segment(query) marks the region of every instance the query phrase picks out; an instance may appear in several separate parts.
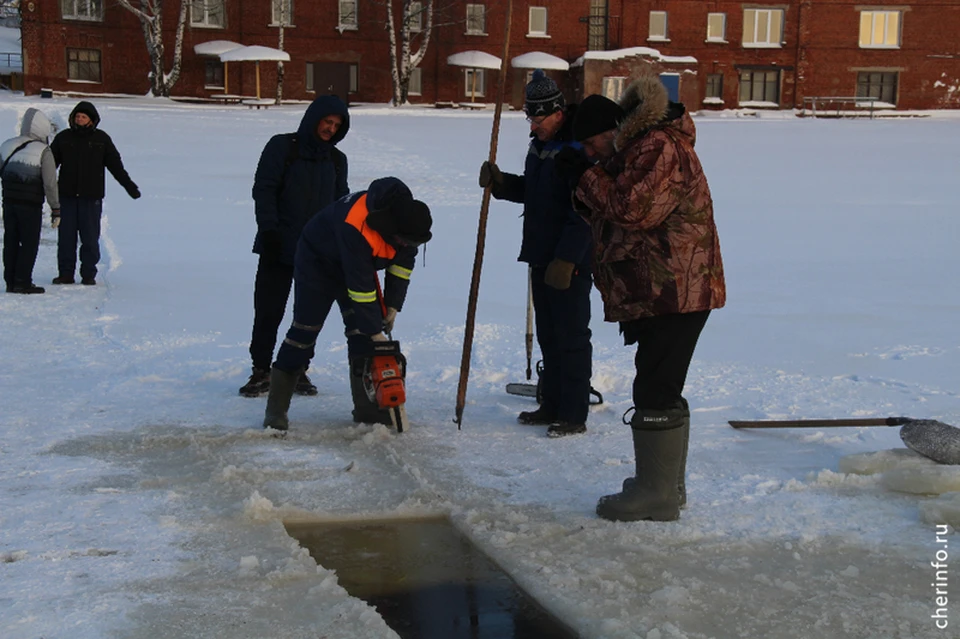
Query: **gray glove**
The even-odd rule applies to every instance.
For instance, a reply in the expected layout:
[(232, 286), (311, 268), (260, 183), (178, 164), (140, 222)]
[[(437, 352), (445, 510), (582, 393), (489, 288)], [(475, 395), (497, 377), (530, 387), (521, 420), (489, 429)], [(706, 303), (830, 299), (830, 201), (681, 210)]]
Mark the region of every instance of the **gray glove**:
[(485, 160), (481, 166), (478, 183), (481, 188), (486, 188), (489, 186), (494, 189), (500, 188), (503, 184), (503, 177), (502, 173), (496, 164)]

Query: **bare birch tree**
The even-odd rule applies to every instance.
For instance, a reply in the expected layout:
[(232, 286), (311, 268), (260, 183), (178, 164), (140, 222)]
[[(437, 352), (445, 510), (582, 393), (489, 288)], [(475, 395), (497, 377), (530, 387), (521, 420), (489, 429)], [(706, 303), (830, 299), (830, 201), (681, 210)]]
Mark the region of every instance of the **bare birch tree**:
[[(155, 96), (169, 97), (172, 88), (179, 79), (182, 63), (183, 36), (189, 8), (191, 0), (179, 0), (180, 4), (173, 54), (173, 60), (169, 73), (164, 69), (165, 46), (163, 35), (163, 12), (164, 0), (117, 0), (119, 5), (137, 16), (140, 21), (151, 66), (149, 74), (151, 94)], [(138, 6), (134, 6), (133, 1), (136, 1)]]
[[(400, 22), (398, 27), (395, 20), (394, 0), (386, 0), (387, 26), (390, 50), (391, 73), (393, 89), (393, 106), (399, 106), (407, 103), (410, 79), (413, 71), (425, 57), (434, 25), (434, 8), (435, 0), (399, 0), (400, 12)], [(419, 38), (418, 49), (413, 51), (414, 41)]]

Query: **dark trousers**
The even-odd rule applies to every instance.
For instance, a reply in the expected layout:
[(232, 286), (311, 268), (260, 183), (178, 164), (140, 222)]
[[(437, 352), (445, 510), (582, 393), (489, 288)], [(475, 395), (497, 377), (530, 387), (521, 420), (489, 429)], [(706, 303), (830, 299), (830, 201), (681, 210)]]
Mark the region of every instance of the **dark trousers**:
[(78, 235), (80, 242), (80, 275), (83, 279), (96, 277), (98, 271), (97, 266), (101, 258), (99, 243), (101, 231), (102, 199), (61, 197), (61, 220), (58, 229), (58, 274), (63, 277), (74, 277), (76, 269)]
[(8, 288), (24, 287), (32, 284), (32, 275), (38, 252), (42, 222), (42, 205), (13, 204), (4, 202), (2, 215), (4, 224), (3, 245), (3, 277)]
[(580, 424), (586, 422), (589, 407), (590, 383), (592, 372), (592, 355), (591, 332), (589, 325), (591, 315), (590, 298), (593, 277), (588, 273), (574, 273), (570, 287), (565, 290), (556, 290), (544, 283), (545, 267), (533, 267), (531, 271), (531, 287), (535, 311), (536, 333), (543, 360), (543, 370), (540, 377), (543, 405), (557, 410), (558, 419)]
[(626, 345), (637, 343), (638, 348), (635, 360), (636, 372), (633, 388), (634, 405), (638, 409), (666, 410), (685, 406), (682, 394), (690, 363), (699, 337), (709, 316), (710, 310), (690, 313), (663, 315), (620, 323)]
[(266, 260), (260, 256), (255, 282), (254, 297), (254, 321), (249, 352), (251, 356), (253, 367), (264, 370), (270, 370), (279, 327), (284, 316), (292, 284), (294, 271), (293, 266), (283, 264), (274, 260)]
[(352, 303), (348, 297), (346, 284), (337, 267), (327, 268), (319, 261), (303, 259), (298, 261), (294, 276), (294, 304), (293, 321), (280, 348), (275, 365), (278, 369), (292, 373), (306, 368), (313, 356), (317, 338), (335, 302), (339, 306), (343, 320), (348, 346), (348, 358), (368, 355), (372, 352), (370, 336), (359, 333), (354, 321)]

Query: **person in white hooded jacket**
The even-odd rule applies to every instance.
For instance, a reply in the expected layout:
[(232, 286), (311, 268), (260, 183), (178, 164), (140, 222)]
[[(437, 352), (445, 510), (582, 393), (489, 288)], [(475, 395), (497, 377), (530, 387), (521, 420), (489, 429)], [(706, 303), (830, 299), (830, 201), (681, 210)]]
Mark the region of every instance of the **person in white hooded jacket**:
[(32, 276), (37, 256), (42, 225), (43, 205), (45, 198), (52, 211), (52, 226), (56, 227), (59, 220), (60, 208), (55, 160), (48, 144), (53, 128), (48, 117), (38, 109), (28, 108), (22, 117), (19, 136), (7, 140), (0, 144), (0, 182), (2, 186), (3, 246), (3, 273), (7, 293), (30, 294), (44, 293), (44, 288), (34, 284)]

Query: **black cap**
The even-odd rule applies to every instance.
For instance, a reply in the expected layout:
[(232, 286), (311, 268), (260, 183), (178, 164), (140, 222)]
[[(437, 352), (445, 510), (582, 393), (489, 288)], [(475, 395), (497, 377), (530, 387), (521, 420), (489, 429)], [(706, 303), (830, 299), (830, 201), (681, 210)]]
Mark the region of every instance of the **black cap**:
[(588, 96), (578, 105), (572, 128), (574, 139), (580, 142), (601, 133), (617, 128), (624, 118), (626, 114), (620, 105), (606, 97), (598, 94)]

